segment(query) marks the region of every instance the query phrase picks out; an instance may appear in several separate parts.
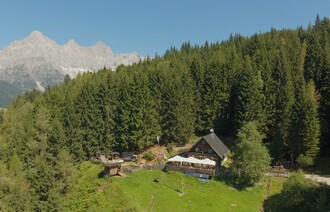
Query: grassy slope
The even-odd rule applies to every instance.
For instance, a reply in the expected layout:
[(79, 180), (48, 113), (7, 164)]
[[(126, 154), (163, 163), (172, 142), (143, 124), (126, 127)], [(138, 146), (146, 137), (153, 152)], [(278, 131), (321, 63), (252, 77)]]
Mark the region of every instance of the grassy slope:
[[(81, 173), (78, 177), (75, 186), (68, 195), (66, 199), (67, 201), (68, 210), (77, 211), (176, 211), (258, 211), (262, 206), (263, 202), (266, 197), (266, 189), (262, 185), (248, 190), (238, 191), (225, 184), (224, 182), (212, 180), (210, 183), (199, 183), (196, 178), (187, 177), (180, 173), (173, 173), (175, 172), (165, 173), (159, 170), (153, 171), (149, 171), (145, 170), (129, 175), (125, 178), (114, 177), (110, 179), (106, 177), (100, 177), (102, 172), (102, 167), (85, 162), (81, 168)], [(274, 178), (271, 188), (275, 187), (273, 193), (277, 193), (280, 187), (283, 182)], [(109, 182), (103, 192), (96, 191), (108, 180)], [(180, 197), (181, 185), (182, 181), (184, 184), (184, 195)], [(158, 178), (158, 182), (154, 181)]]

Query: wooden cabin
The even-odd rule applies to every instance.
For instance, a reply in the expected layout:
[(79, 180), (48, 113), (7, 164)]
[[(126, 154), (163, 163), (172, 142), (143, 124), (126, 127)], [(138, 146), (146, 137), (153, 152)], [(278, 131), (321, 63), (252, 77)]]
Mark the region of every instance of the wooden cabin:
[(219, 170), (221, 165), (226, 161), (229, 150), (224, 144), (216, 135), (216, 134), (212, 132), (205, 136), (187, 151), (170, 159), (166, 165), (166, 170), (178, 171), (183, 172), (190, 176), (194, 176), (202, 178), (209, 178), (209, 176), (214, 176), (217, 170)]
[(218, 171), (220, 167), (220, 166), (224, 164), (227, 159), (227, 156), (230, 150), (225, 146), (225, 145), (218, 137), (215, 133), (211, 132), (211, 133), (203, 137), (196, 144), (190, 148), (190, 150), (184, 153), (183, 152), (183, 156), (188, 157), (192, 157), (200, 159), (204, 159), (207, 158), (216, 161), (216, 167)]

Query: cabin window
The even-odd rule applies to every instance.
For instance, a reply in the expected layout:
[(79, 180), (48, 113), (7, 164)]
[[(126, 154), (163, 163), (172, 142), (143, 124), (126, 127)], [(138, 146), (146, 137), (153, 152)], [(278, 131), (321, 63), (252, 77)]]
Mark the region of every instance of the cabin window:
[(208, 153), (211, 154), (213, 153), (213, 149), (208, 149)]
[(197, 148), (195, 148), (195, 152), (198, 152), (200, 150)]
[(204, 145), (205, 144), (205, 140), (202, 140), (202, 144)]

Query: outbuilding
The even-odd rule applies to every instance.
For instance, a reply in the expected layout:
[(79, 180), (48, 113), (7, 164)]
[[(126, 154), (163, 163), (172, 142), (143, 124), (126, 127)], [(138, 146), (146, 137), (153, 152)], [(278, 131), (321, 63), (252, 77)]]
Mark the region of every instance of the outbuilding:
[(122, 166), (120, 165), (124, 162), (113, 162), (115, 163), (111, 163), (103, 164), (104, 168), (104, 173), (109, 176), (121, 175), (119, 174), (122, 173)]

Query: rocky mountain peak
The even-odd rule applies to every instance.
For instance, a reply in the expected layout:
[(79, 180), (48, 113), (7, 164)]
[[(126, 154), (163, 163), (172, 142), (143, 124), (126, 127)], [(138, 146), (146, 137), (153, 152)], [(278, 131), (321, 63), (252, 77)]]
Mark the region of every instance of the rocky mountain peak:
[(105, 66), (114, 70), (118, 65), (123, 64), (128, 65), (139, 61), (142, 59), (137, 53), (113, 54), (112, 49), (102, 42), (98, 42), (94, 46), (88, 47), (81, 46), (73, 40), (68, 41), (65, 45), (60, 45), (38, 31), (34, 31), (25, 38), (21, 40), (15, 41), (5, 48), (0, 54), (0, 79), (25, 89), (29, 89), (42, 86), (45, 87), (62, 82), (66, 74), (74, 77), (79, 73), (87, 71), (96, 71), (101, 69)]
[(56, 43), (50, 39), (46, 36), (44, 35), (39, 31), (34, 31), (30, 33), (23, 41), (33, 44), (37, 44), (37, 43), (41, 44), (46, 42), (51, 43)]
[(75, 40), (71, 39), (63, 46), (72, 47), (78, 47), (79, 46), (76, 42)]
[(98, 41), (100, 42), (97, 42), (94, 46), (90, 47), (92, 48), (99, 52), (99, 53), (108, 54), (108, 55), (112, 54), (112, 52), (111, 48), (106, 45), (105, 43)]
[(45, 36), (39, 31), (32, 31), (28, 36), (27, 38), (38, 38), (36, 39), (41, 38), (47, 37)]
[(100, 41), (98, 42), (93, 46), (99, 48), (105, 48), (109, 46), (106, 46), (106, 44)]

